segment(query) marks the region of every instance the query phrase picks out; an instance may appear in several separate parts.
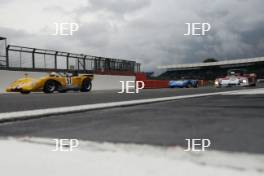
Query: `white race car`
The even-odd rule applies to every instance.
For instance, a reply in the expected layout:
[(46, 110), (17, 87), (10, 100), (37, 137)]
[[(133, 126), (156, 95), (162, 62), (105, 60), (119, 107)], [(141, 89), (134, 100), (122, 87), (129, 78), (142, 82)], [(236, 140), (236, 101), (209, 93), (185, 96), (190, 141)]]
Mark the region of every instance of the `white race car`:
[(256, 74), (254, 73), (249, 73), (251, 74), (246, 73), (246, 70), (238, 69), (231, 69), (233, 70), (229, 70), (227, 75), (226, 77), (218, 78), (215, 81), (215, 86), (218, 87), (222, 87), (239, 86), (255, 86), (256, 84)]

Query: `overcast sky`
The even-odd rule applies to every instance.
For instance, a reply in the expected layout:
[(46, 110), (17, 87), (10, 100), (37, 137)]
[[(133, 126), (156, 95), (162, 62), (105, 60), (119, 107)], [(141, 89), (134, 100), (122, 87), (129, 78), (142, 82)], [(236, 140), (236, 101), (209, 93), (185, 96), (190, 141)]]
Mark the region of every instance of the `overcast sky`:
[[(37, 0), (0, 0), (0, 36), (7, 36), (9, 44), (22, 45), (32, 47), (51, 49), (94, 55), (136, 60), (141, 63), (146, 70), (154, 69), (158, 66), (171, 64), (201, 62), (204, 58), (211, 57), (222, 59), (231, 59), (264, 56), (264, 0), (74, 0), (58, 0), (60, 1), (48, 0), (43, 1)], [(185, 23), (194, 22), (200, 23), (207, 22), (212, 25), (211, 31), (205, 36), (183, 36), (187, 29)], [(80, 25), (80, 29), (71, 36), (56, 36), (50, 35), (56, 31), (53, 22), (74, 22)]]

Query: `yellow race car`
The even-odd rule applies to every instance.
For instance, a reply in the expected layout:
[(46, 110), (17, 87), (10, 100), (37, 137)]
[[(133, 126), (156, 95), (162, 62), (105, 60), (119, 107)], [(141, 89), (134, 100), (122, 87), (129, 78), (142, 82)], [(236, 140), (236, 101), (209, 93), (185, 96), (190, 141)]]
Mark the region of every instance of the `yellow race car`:
[(63, 93), (69, 90), (72, 90), (84, 92), (88, 92), (91, 90), (92, 86), (93, 75), (89, 74), (85, 74), (81, 75), (69, 73), (57, 73), (53, 72), (45, 76), (38, 79), (34, 79), (26, 74), (24, 75), (26, 76), (13, 82), (6, 90), (8, 92), (19, 92), (23, 94), (27, 94), (31, 92), (39, 92), (43, 91), (45, 93), (52, 93), (56, 91)]

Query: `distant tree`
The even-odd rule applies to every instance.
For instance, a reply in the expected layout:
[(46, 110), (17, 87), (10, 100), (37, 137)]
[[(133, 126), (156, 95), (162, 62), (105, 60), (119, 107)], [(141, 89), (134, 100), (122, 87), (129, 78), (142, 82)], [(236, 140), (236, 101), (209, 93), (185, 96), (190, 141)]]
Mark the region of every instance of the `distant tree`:
[(207, 58), (202, 62), (204, 63), (213, 62), (217, 62), (218, 60), (214, 58)]

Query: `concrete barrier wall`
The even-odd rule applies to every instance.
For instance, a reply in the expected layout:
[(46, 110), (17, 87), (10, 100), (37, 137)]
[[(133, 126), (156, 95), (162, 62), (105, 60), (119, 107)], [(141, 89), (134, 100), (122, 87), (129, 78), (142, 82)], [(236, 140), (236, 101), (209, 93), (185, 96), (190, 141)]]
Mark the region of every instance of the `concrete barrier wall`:
[[(134, 81), (136, 77), (132, 76), (126, 76), (106, 75), (94, 75), (93, 88), (93, 90), (121, 90), (121, 83), (118, 81)], [(24, 76), (25, 73), (34, 78), (38, 78), (43, 76), (47, 74), (48, 73), (38, 72), (30, 72), (14, 71), (0, 70), (0, 93), (4, 93), (5, 92), (5, 88), (12, 82)]]

